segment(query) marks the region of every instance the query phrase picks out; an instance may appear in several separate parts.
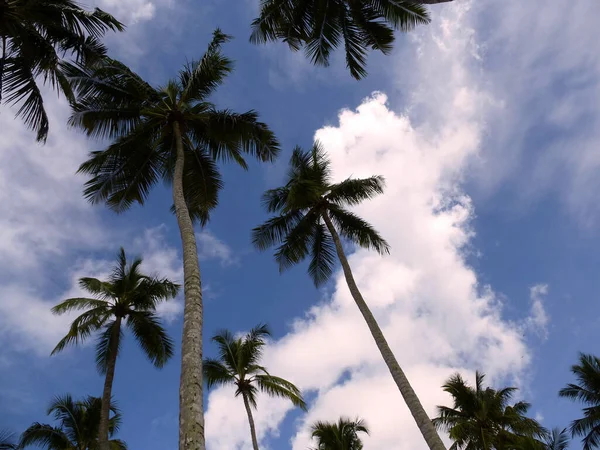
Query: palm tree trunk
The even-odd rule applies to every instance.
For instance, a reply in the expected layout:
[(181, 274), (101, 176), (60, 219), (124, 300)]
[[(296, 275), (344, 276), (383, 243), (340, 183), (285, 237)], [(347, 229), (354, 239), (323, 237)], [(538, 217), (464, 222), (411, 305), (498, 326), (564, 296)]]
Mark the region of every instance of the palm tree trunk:
[(0, 105), (2, 102), (2, 96), (4, 71), (6, 56), (6, 36), (2, 36), (2, 54), (0, 60)]
[(176, 159), (173, 182), (173, 200), (182, 242), (183, 254), (184, 286), (184, 298), (185, 302), (183, 323), (181, 367), (179, 401), (179, 450), (205, 450), (203, 403), (202, 354), (202, 341), (203, 311), (201, 281), (196, 239), (193, 225), (184, 196), (183, 185), (184, 154), (182, 137), (179, 124), (176, 120), (173, 124), (176, 145)]
[(256, 435), (255, 426), (250, 405), (246, 394), (242, 392), (244, 403), (248, 417), (250, 428), (253, 447), (254, 450), (259, 450), (258, 443)]
[(361, 294), (356, 284), (339, 236), (332, 222), (327, 213), (323, 213), (323, 218), (329, 231), (333, 238), (337, 253), (341, 263), (347, 284), (352, 296), (364, 318), (379, 350), (387, 366), (423, 436), (430, 450), (445, 450), (445, 447), (435, 428), (424, 409), (421, 403), (396, 359), (387, 342), (377, 322)]
[(111, 336), (110, 356), (107, 362), (105, 379), (101, 403), (100, 420), (98, 430), (98, 442), (99, 450), (110, 450), (109, 433), (110, 405), (112, 394), (112, 387), (113, 383), (120, 337), (121, 317), (116, 317)]

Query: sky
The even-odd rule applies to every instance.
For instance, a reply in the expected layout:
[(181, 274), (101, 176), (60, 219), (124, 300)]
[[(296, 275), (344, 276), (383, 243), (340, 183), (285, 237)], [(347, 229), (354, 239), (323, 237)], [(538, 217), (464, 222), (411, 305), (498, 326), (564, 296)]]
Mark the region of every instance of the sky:
[[(594, 344), (599, 322), (600, 209), (598, 200), (600, 157), (600, 54), (589, 43), (597, 35), (595, 0), (541, 2), (512, 0), (457, 0), (432, 7), (432, 23), (398, 39), (392, 55), (370, 54), (367, 79), (357, 82), (345, 71), (342, 54), (336, 51), (330, 68), (318, 68), (280, 43), (257, 47), (248, 43), (249, 24), (258, 9), (258, 0), (127, 0), (99, 0), (95, 3), (129, 25), (125, 34), (106, 37), (111, 52), (156, 86), (162, 84), (188, 60), (202, 56), (215, 26), (235, 37), (224, 49), (237, 68), (212, 99), (218, 106), (243, 111), (255, 108), (281, 140), (283, 152), (273, 165), (251, 164), (248, 172), (223, 164), (225, 187), (211, 223), (196, 230), (205, 297), (205, 356), (216, 355), (208, 339), (223, 327), (239, 334), (264, 321), (274, 332), (263, 359), (270, 372), (294, 382), (305, 394), (310, 410), (304, 414), (285, 401), (260, 397), (255, 417), (261, 449), (307, 449), (311, 443), (308, 429), (315, 420), (336, 420), (341, 415), (364, 418), (372, 433), (364, 439), (365, 450), (420, 450), (426, 447), (386, 368), (351, 297), (339, 268), (328, 285), (315, 290), (303, 264), (280, 275), (271, 252), (256, 253), (250, 242), (250, 229), (268, 218), (259, 201), (263, 191), (283, 183), (288, 159), (295, 144), (308, 148), (316, 137), (331, 157), (334, 178), (385, 176), (385, 194), (354, 209), (379, 230), (392, 246), (389, 257), (347, 246), (357, 283), (429, 415), (450, 400), (440, 387), (456, 371), (472, 381), (476, 369), (485, 372), (491, 386), (519, 386), (518, 398), (532, 403), (530, 413), (548, 427), (565, 427), (581, 413), (578, 406), (557, 397), (558, 390), (573, 379), (569, 371), (579, 352), (600, 353)], [(50, 357), (50, 352), (67, 330), (72, 317), (53, 317), (49, 308), (63, 299), (79, 295), (77, 280), (83, 276), (106, 276), (121, 245), (128, 254), (143, 256), (145, 270), (181, 282), (181, 247), (168, 189), (159, 185), (146, 205), (120, 215), (87, 203), (80, 195), (85, 178), (74, 173), (89, 151), (104, 148), (66, 126), (69, 110), (65, 100), (48, 91), (46, 102), (52, 129), (44, 147), (14, 118), (14, 108), (0, 107), (0, 427), (19, 432), (35, 421), (48, 422), (46, 408), (53, 395), (100, 395), (104, 379), (95, 371), (93, 343)], [(128, 334), (116, 370), (114, 393), (124, 417), (120, 436), (133, 449), (175, 449), (177, 444), (179, 350), (162, 371), (153, 368)], [(205, 395), (207, 449), (212, 450), (251, 449), (250, 436), (243, 404), (230, 388), (218, 388)], [(180, 342), (182, 297), (161, 306), (160, 313), (172, 338)]]

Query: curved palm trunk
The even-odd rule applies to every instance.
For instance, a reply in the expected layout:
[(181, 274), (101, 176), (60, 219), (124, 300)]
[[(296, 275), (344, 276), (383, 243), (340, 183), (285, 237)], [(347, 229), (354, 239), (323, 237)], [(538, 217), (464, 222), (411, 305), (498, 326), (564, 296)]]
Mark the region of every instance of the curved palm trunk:
[(202, 346), (203, 309), (200, 272), (196, 240), (192, 221), (184, 198), (183, 183), (184, 155), (182, 138), (179, 123), (175, 121), (173, 126), (176, 143), (176, 161), (173, 182), (173, 200), (182, 242), (183, 254), (184, 286), (184, 296), (185, 302), (181, 354), (182, 352), (179, 398), (179, 450), (205, 450), (203, 405)]
[(254, 450), (259, 450), (258, 443), (256, 435), (255, 426), (250, 405), (246, 394), (242, 392), (242, 398), (243, 396), (244, 403), (248, 417), (250, 428), (253, 447)]
[(98, 428), (98, 442), (99, 450), (110, 450), (109, 434), (110, 406), (115, 369), (120, 337), (121, 317), (116, 317), (111, 339), (110, 357), (107, 365), (104, 385), (101, 403), (100, 420)]
[(430, 419), (391, 350), (377, 322), (361, 294), (356, 284), (338, 234), (329, 216), (324, 212), (323, 218), (334, 242), (350, 292), (365, 320), (380, 352), (387, 366), (423, 436), (430, 450), (445, 450), (445, 447)]

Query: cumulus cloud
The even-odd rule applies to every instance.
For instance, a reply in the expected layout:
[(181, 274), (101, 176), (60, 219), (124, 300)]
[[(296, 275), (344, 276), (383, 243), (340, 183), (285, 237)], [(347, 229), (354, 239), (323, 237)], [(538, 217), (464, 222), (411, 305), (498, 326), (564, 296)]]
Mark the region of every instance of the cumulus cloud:
[[(375, 93), (357, 108), (340, 111), (338, 125), (321, 128), (316, 134), (330, 155), (335, 179), (383, 174), (387, 182), (385, 194), (356, 208), (356, 212), (374, 225), (391, 244), (392, 254), (384, 257), (359, 249), (348, 257), (357, 282), (403, 368), (429, 414), (434, 415), (436, 405), (447, 403), (447, 396), (440, 388), (446, 377), (457, 370), (468, 374), (479, 368), (495, 380), (517, 377), (527, 368), (531, 355), (524, 341), (521, 324), (502, 319), (502, 303), (491, 287), (480, 284), (473, 269), (465, 262), (466, 251), (474, 232), (471, 223), (475, 210), (461, 185), (473, 159), (479, 156), (486, 125), (481, 110), (496, 107), (494, 98), (471, 72), (479, 57), (479, 50), (473, 43), (473, 31), (468, 25), (469, 5), (462, 3), (447, 9), (432, 28), (431, 35), (416, 36), (418, 58), (413, 71), (422, 76), (411, 105), (405, 112), (392, 112), (383, 93)], [(298, 318), (289, 334), (268, 347), (265, 364), (272, 372), (295, 382), (300, 388), (316, 396), (307, 415), (301, 417), (291, 443), (294, 450), (306, 449), (310, 444), (308, 429), (314, 420), (336, 420), (340, 415), (359, 416), (368, 421), (373, 433), (364, 439), (366, 449), (417, 449), (426, 447), (351, 297), (340, 272), (334, 280), (334, 294), (310, 310), (305, 318)], [(206, 419), (208, 444), (211, 450), (249, 447), (249, 434), (243, 409), (226, 389), (210, 393)], [(266, 442), (269, 434), (292, 406), (280, 400), (260, 399), (256, 419), (260, 438)]]
[(216, 260), (224, 267), (239, 264), (239, 258), (234, 253), (232, 249), (225, 243), (208, 230), (204, 230), (196, 234), (198, 246), (199, 261)]

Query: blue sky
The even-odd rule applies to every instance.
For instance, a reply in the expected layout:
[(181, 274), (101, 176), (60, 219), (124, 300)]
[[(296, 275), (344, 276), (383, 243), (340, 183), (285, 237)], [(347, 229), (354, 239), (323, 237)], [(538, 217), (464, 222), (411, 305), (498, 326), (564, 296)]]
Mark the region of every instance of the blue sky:
[[(243, 111), (255, 108), (278, 135), (285, 151), (273, 166), (252, 165), (249, 172), (223, 165), (226, 186), (213, 219), (205, 230), (197, 230), (205, 294), (205, 338), (223, 327), (240, 332), (267, 321), (275, 335), (265, 355), (265, 366), (301, 386), (310, 401), (310, 411), (303, 415), (281, 400), (260, 399), (255, 419), (263, 449), (308, 448), (307, 426), (316, 419), (335, 420), (340, 414), (365, 417), (373, 433), (365, 441), (366, 450), (417, 449), (425, 447), (372, 342), (339, 274), (323, 290), (314, 289), (302, 265), (280, 276), (270, 253), (255, 253), (250, 242), (250, 229), (266, 218), (259, 201), (262, 191), (281, 182), (293, 145), (309, 146), (316, 135), (331, 155), (335, 177), (385, 175), (388, 185), (385, 195), (356, 209), (390, 241), (393, 254), (384, 258), (362, 251), (353, 252), (350, 260), (359, 284), (428, 411), (448, 400), (439, 387), (450, 373), (484, 370), (494, 385), (516, 384), (546, 427), (565, 426), (578, 415), (578, 407), (556, 397), (558, 389), (571, 380), (569, 369), (580, 351), (597, 353), (599, 266), (598, 212), (600, 117), (600, 55), (588, 44), (596, 30), (594, 0), (580, 0), (575, 11), (567, 0), (540, 2), (459, 0), (433, 7), (433, 23), (399, 39), (392, 56), (370, 55), (368, 79), (356, 83), (345, 71), (340, 53), (328, 69), (315, 68), (282, 45), (254, 47), (246, 41), (258, 1), (210, 0), (203, 2), (161, 0), (97, 1), (130, 26), (124, 35), (107, 39), (112, 51), (155, 85), (166, 81), (186, 60), (201, 56), (216, 25), (236, 38), (223, 49), (236, 63), (236, 69), (213, 99), (219, 106)], [(163, 186), (156, 189), (147, 205), (118, 216), (81, 199), (82, 178), (73, 174), (90, 150), (103, 147), (64, 126), (69, 111), (63, 100), (48, 95), (52, 132), (45, 147), (39, 146), (5, 106), (0, 113), (0, 340), (0, 427), (20, 431), (34, 421), (45, 421), (45, 407), (54, 394), (100, 395), (103, 380), (95, 371), (92, 344), (51, 358), (49, 352), (68, 328), (69, 318), (51, 317), (49, 308), (63, 298), (76, 295), (78, 277), (105, 275), (119, 246), (144, 257), (146, 269), (180, 281), (180, 242), (174, 218), (169, 214), (170, 194)], [(176, 448), (179, 354), (161, 372), (151, 367), (128, 336), (117, 366), (114, 393), (124, 414), (123, 437), (132, 450)], [(227, 389), (218, 389), (206, 396), (207, 445), (210, 450), (251, 449), (243, 404)], [(180, 298), (161, 311), (172, 337), (179, 342), (181, 327)]]

